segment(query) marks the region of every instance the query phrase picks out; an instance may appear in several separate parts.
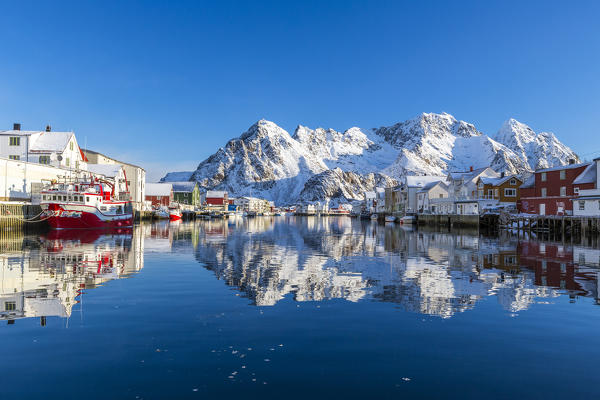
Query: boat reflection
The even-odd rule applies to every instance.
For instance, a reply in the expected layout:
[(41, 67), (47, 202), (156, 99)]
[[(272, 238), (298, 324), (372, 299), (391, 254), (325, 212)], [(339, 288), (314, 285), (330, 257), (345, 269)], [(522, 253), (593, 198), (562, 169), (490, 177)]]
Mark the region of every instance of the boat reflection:
[(447, 233), (407, 230), (394, 225), (340, 218), (288, 218), (257, 224), (260, 219), (241, 220), (233, 224), (222, 221), (207, 221), (197, 225), (200, 236), (195, 258), (229, 285), (236, 287), (255, 304), (261, 306), (274, 305), (289, 295), (296, 301), (315, 301), (338, 298), (353, 301), (366, 300), (392, 302), (409, 311), (445, 317), (473, 308), (480, 299), (493, 295), (504, 309), (512, 313), (525, 310), (541, 299), (567, 295), (574, 301), (579, 297), (589, 297), (598, 301), (598, 270), (599, 250), (548, 242), (524, 241), (509, 237), (489, 239), (470, 233)]
[(62, 230), (52, 231), (40, 237), (18, 237), (11, 240), (9, 247), (5, 241), (0, 254), (0, 319), (7, 320), (10, 325), (17, 319), (39, 317), (43, 326), (48, 316), (69, 317), (86, 289), (93, 289), (111, 280), (124, 278), (140, 271), (143, 267), (143, 240), (131, 229), (119, 229), (114, 231), (100, 230)]

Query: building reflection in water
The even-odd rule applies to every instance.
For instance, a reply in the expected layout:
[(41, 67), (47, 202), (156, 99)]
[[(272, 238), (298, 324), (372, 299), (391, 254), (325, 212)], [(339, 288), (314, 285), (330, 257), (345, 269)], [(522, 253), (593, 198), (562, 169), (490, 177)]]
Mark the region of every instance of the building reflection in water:
[(84, 289), (91, 289), (111, 280), (130, 276), (144, 268), (144, 254), (167, 253), (193, 257), (228, 285), (238, 288), (255, 305), (271, 307), (288, 296), (299, 302), (338, 299), (350, 301), (378, 301), (394, 303), (404, 310), (447, 318), (472, 308), (484, 297), (494, 297), (503, 309), (515, 314), (546, 298), (569, 296), (572, 302), (582, 297), (598, 301), (598, 278), (600, 250), (558, 243), (518, 239), (513, 237), (487, 238), (468, 232), (443, 233), (424, 230), (413, 231), (394, 225), (385, 225), (343, 217), (257, 217), (171, 223), (143, 224), (131, 231), (109, 232), (104, 231), (51, 232), (41, 237), (1, 238), (0, 243), (0, 318), (13, 322), (20, 318), (50, 316), (69, 317), (80, 300)]
[(124, 278), (140, 271), (143, 267), (143, 250), (144, 242), (139, 232), (130, 229), (111, 232), (103, 230), (53, 231), (38, 237), (18, 236), (0, 240), (0, 319), (7, 320), (10, 325), (20, 318), (40, 317), (41, 325), (45, 324), (46, 317), (53, 316), (68, 318), (79, 303), (84, 290), (95, 288), (110, 280)]
[(229, 285), (237, 287), (258, 306), (274, 305), (289, 294), (297, 301), (315, 301), (340, 298), (351, 301), (370, 300), (398, 303), (404, 309), (420, 313), (448, 317), (474, 307), (483, 297), (494, 296), (504, 309), (513, 313), (524, 310), (540, 299), (561, 296), (598, 298), (598, 266), (600, 251), (592, 249), (555, 243), (518, 240), (510, 237), (484, 238), (470, 232), (447, 233), (407, 230), (396, 225), (385, 225), (346, 218), (282, 218), (253, 218), (234, 221), (219, 220), (198, 223), (199, 244), (196, 249), (196, 258)]

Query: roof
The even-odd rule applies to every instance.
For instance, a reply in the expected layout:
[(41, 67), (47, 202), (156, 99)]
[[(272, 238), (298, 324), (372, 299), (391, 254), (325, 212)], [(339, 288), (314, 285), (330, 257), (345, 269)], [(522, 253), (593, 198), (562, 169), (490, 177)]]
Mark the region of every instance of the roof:
[(428, 184), (434, 182), (444, 181), (447, 178), (443, 176), (405, 176), (407, 187), (423, 187)]
[(93, 172), (91, 173), (101, 174), (107, 177), (114, 178), (118, 176), (122, 168), (122, 165), (110, 164), (88, 164), (88, 171)]
[(186, 181), (184, 182), (169, 182), (173, 187), (173, 191), (176, 192), (193, 192), (194, 188), (198, 185), (196, 181)]
[(224, 198), (227, 194), (227, 192), (225, 191), (212, 191), (212, 190), (206, 192), (206, 198)]
[(147, 196), (170, 196), (172, 189), (172, 185), (169, 183), (146, 183), (145, 191)]
[(33, 152), (61, 152), (65, 150), (69, 142), (74, 135), (74, 132), (42, 132), (30, 145), (29, 149)]
[(597, 179), (597, 170), (596, 163), (591, 163), (591, 164), (587, 166), (585, 170), (580, 174), (577, 177), (573, 182), (574, 184), (595, 183), (596, 183)]
[(535, 173), (546, 172), (556, 171), (563, 170), (578, 168), (585, 167), (589, 166), (592, 163), (580, 163), (578, 164), (571, 164), (549, 168), (537, 170), (536, 169)]
[(474, 169), (473, 171), (457, 172), (450, 172), (449, 175), (452, 180), (456, 180), (463, 179), (467, 181), (472, 180), (488, 170), (489, 168), (496, 176), (500, 175), (489, 167), (484, 167), (482, 168)]
[(520, 187), (520, 189), (534, 188), (535, 186), (535, 175), (531, 175)]
[(419, 193), (431, 191), (430, 190), (433, 188), (438, 185), (440, 185), (445, 189), (447, 189), (448, 186), (443, 182), (441, 181), (434, 181), (436, 182), (431, 182), (422, 187), (422, 189), (418, 191)]
[(102, 153), (97, 152), (92, 150), (86, 149), (82, 149), (83, 154), (87, 153), (100, 155), (104, 157), (112, 160), (118, 163), (138, 168), (145, 170), (145, 169), (137, 165), (120, 161), (120, 160), (115, 159), (106, 155)]
[(521, 179), (515, 175), (508, 175), (508, 176), (497, 178), (485, 177), (481, 177), (480, 180), (483, 184), (486, 184), (494, 186), (499, 186), (511, 179), (516, 179), (520, 181), (521, 181)]

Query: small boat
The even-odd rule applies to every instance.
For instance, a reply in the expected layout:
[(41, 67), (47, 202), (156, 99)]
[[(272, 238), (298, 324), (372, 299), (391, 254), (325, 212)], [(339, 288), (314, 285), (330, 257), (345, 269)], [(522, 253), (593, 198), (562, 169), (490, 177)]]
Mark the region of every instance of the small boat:
[(152, 215), (154, 219), (168, 219), (170, 218), (170, 214), (169, 210), (165, 207), (160, 207), (153, 209), (152, 214)]
[(415, 216), (411, 215), (407, 215), (401, 218), (400, 219), (400, 224), (405, 225), (410, 225), (415, 224), (416, 220)]
[(177, 207), (169, 207), (169, 217), (170, 221), (177, 221), (182, 219), (182, 214), (179, 208)]
[(54, 180), (40, 191), (41, 199), (40, 205), (42, 209), (41, 218), (46, 219), (52, 229), (116, 228), (129, 227), (133, 226), (133, 210), (131, 202), (118, 200), (115, 195), (114, 183), (106, 179), (90, 178), (79, 178), (66, 182), (58, 183)]
[(370, 217), (370, 219), (375, 221), (378, 220), (378, 216), (375, 212), (375, 214), (372, 214)]
[(392, 215), (387, 215), (385, 218), (385, 222), (389, 222), (393, 223), (396, 222), (397, 217)]

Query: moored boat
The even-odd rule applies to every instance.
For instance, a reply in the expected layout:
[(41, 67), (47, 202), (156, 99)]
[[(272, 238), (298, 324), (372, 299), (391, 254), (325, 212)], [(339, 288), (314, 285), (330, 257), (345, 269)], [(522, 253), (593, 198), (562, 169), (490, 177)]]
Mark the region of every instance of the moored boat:
[(411, 225), (416, 223), (416, 217), (412, 215), (407, 215), (400, 218), (400, 224), (405, 225)]
[(177, 221), (182, 219), (182, 214), (179, 208), (177, 207), (169, 207), (169, 217), (170, 221)]
[(61, 183), (53, 181), (40, 191), (41, 198), (40, 205), (42, 209), (42, 218), (47, 220), (51, 228), (56, 229), (120, 228), (133, 226), (133, 209), (130, 201), (119, 200), (115, 198), (114, 184), (110, 181), (96, 178), (83, 178)]
[(385, 222), (389, 222), (393, 223), (396, 222), (397, 217), (392, 215), (387, 215), (385, 218)]
[(378, 214), (375, 213), (371, 215), (370, 218), (370, 219), (375, 221), (378, 220)]

